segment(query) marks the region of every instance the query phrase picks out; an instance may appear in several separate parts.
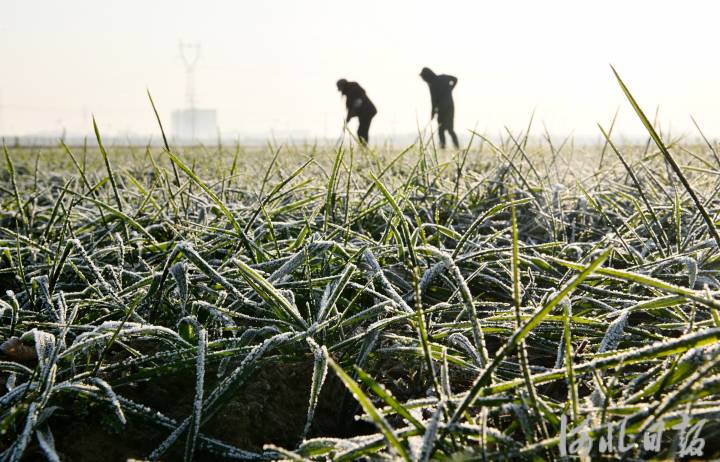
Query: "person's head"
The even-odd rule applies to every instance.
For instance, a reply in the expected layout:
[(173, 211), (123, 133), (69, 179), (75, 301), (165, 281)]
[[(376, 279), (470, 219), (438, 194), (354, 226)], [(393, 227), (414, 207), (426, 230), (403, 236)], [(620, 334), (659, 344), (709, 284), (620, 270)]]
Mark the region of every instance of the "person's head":
[(430, 69), (426, 67), (424, 67), (421, 71), (420, 75), (424, 81), (428, 82), (436, 77), (436, 74)]
[(340, 93), (344, 92), (345, 88), (347, 84), (348, 83), (346, 79), (339, 79), (336, 83), (338, 91), (342, 92)]

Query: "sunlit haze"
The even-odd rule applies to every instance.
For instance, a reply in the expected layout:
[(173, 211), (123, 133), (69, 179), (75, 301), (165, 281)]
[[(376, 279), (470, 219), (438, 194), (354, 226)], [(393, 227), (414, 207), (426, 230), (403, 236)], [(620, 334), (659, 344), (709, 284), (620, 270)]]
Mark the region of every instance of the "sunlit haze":
[(427, 85), (417, 76), (422, 66), (457, 76), (455, 128), (465, 136), (471, 128), (496, 136), (507, 127), (520, 131), (535, 109), (537, 134), (545, 127), (554, 135), (598, 136), (597, 121), (607, 126), (619, 106), (618, 132), (633, 137), (644, 131), (623, 96), (608, 65), (613, 64), (643, 107), (652, 116), (659, 105), (663, 131), (697, 136), (689, 115), (694, 117), (709, 136), (720, 135), (720, 66), (716, 53), (719, 5), (715, 2), (537, 1), (480, 2), (474, 1), (218, 1), (206, 2), (154, 1), (72, 1), (4, 0), (0, 5), (0, 135), (90, 135), (93, 113), (104, 133), (115, 136), (159, 136), (145, 90), (150, 89), (163, 119), (170, 123), (171, 111), (185, 107), (186, 75), (178, 44), (183, 41), (202, 44), (195, 77), (197, 107), (217, 110), (219, 130), (228, 137), (288, 136), (311, 139), (337, 137), (342, 127), (344, 107), (334, 81), (342, 77), (359, 82), (379, 109), (371, 130), (379, 136), (408, 135), (427, 125), (431, 112)]

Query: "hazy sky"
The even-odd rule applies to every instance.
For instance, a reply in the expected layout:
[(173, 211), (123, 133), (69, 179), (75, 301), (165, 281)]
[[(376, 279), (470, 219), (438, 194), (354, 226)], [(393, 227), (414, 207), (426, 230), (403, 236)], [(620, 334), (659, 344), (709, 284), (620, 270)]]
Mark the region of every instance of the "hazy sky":
[(430, 111), (428, 86), (417, 76), (423, 66), (460, 78), (455, 92), (457, 129), (473, 128), (496, 135), (505, 125), (518, 130), (526, 125), (533, 108), (552, 134), (596, 135), (596, 121), (607, 125), (620, 105), (619, 130), (630, 135), (643, 131), (617, 86), (608, 64), (613, 63), (642, 106), (651, 114), (659, 104), (663, 128), (693, 134), (690, 113), (710, 135), (720, 135), (720, 62), (718, 58), (720, 3), (709, 1), (513, 1), (493, 2), (436, 0), (220, 1), (188, 2), (163, 0), (79, 1), (0, 0), (0, 134), (51, 132), (90, 133), (92, 112), (107, 134), (157, 132), (145, 91), (149, 87), (168, 125), (171, 111), (184, 106), (185, 74), (177, 43), (181, 40), (202, 42), (202, 54), (195, 74), (199, 107), (217, 109), (221, 131), (266, 134), (272, 129), (305, 131), (309, 136), (336, 136), (342, 125), (344, 107), (334, 83), (340, 77), (360, 82), (379, 109), (370, 133), (408, 133), (427, 123)]

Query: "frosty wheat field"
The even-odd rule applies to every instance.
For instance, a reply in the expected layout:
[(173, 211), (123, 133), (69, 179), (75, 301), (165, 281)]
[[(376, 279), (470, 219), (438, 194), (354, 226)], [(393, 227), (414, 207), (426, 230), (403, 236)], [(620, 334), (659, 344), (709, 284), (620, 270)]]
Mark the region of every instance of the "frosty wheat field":
[(647, 144), (632, 145), (610, 142), (579, 148), (571, 142), (531, 141), (522, 131), (499, 138), (474, 136), (469, 149), (438, 152), (428, 136), (403, 149), (359, 148), (348, 139), (337, 147), (282, 146), (147, 147), (89, 145), (5, 149), (0, 188), (0, 336), (4, 342), (0, 370), (0, 447), (3, 460), (126, 460), (278, 460), (549, 460), (564, 457), (657, 458), (720, 456), (720, 291), (719, 216), (720, 162), (713, 143), (688, 143), (651, 132)]

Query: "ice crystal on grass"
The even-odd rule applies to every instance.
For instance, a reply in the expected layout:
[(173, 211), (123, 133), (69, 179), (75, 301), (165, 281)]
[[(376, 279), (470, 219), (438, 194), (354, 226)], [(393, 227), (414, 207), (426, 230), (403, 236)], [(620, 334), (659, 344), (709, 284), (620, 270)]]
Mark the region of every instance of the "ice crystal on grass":
[(608, 326), (604, 336), (598, 348), (598, 354), (616, 349), (622, 339), (629, 315), (629, 310), (623, 310), (619, 316)]
[(121, 424), (125, 425), (127, 421), (123, 412), (122, 407), (115, 393), (110, 385), (105, 381), (98, 377), (94, 377), (90, 379), (92, 383), (93, 383), (106, 394), (107, 397), (110, 401), (114, 409), (116, 415)]
[(53, 435), (48, 426), (44, 425), (35, 432), (36, 437), (39, 445), (48, 461), (49, 462), (61, 462), (60, 456), (59, 456), (55, 447), (55, 443)]
[(313, 353), (314, 361), (311, 388), (310, 386), (309, 402), (306, 421), (302, 434), (303, 439), (309, 433), (319, 398), (319, 395), (325, 380), (328, 368), (327, 362), (328, 352), (324, 346), (320, 346), (308, 336), (307, 341)]
[(180, 301), (180, 308), (182, 313), (186, 313), (186, 307), (188, 300), (189, 293), (188, 274), (188, 270), (187, 265), (183, 262), (179, 262), (170, 267), (170, 273), (175, 280), (178, 294)]

